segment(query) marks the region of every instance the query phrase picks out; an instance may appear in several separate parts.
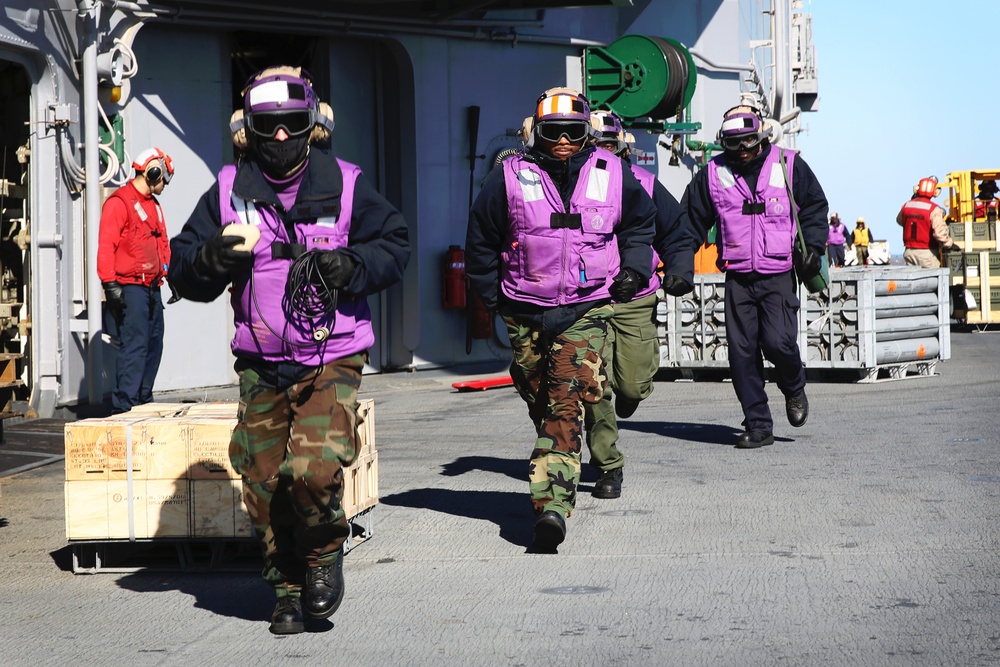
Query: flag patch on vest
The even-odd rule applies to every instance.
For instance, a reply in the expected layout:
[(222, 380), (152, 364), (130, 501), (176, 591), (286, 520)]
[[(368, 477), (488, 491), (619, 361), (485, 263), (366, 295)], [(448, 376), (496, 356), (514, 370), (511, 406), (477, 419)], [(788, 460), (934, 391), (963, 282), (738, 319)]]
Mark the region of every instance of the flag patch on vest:
[(610, 179), (610, 175), (605, 169), (590, 169), (586, 192), (586, 197), (594, 201), (607, 202), (608, 188)]
[(769, 181), (769, 185), (776, 188), (785, 188), (785, 182), (783, 172), (780, 164), (773, 164), (771, 170)]
[(717, 175), (720, 183), (723, 188), (729, 188), (735, 186), (735, 179), (730, 169), (724, 166), (719, 166), (717, 170)]
[(529, 169), (523, 169), (518, 171), (517, 177), (520, 184), (525, 202), (532, 202), (544, 199), (544, 194), (540, 175)]

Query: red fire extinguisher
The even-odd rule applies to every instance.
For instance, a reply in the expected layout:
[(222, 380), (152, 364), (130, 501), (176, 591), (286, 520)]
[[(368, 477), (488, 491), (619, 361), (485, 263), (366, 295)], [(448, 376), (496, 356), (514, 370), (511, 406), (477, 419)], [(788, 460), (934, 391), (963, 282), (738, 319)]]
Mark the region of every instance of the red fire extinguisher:
[(445, 310), (466, 308), (467, 303), (466, 296), (466, 281), (464, 251), (461, 246), (451, 245), (442, 260), (442, 305)]

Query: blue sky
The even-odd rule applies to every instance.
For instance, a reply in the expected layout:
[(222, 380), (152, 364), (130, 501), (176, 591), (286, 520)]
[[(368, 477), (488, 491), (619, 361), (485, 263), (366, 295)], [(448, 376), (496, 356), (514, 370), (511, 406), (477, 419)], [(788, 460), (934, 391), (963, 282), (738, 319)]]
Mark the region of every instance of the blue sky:
[[(892, 254), (902, 254), (901, 232), (894, 218), (920, 178), (932, 174), (943, 180), (948, 172), (981, 169), (1000, 169), (1000, 38), (1000, 0), (954, 0), (945, 3), (928, 0), (807, 0), (802, 10), (813, 15), (813, 32), (817, 53), (820, 111), (803, 115), (804, 132), (797, 138), (797, 147), (820, 179), (834, 212), (852, 229), (857, 216), (863, 216), (876, 238), (889, 240)], [(945, 192), (934, 201), (946, 206)]]

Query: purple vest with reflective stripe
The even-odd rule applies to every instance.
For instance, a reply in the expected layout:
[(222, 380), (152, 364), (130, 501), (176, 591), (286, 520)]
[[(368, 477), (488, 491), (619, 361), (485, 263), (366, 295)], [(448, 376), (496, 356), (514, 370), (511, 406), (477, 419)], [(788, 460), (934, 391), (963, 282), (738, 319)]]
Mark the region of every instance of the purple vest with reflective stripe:
[[(631, 170), (646, 192), (652, 199), (656, 179), (655, 175), (647, 170), (637, 165), (631, 165)], [(659, 267), (659, 258), (654, 248), (652, 266), (653, 270), (648, 285), (639, 291), (636, 295), (634, 299), (639, 299), (647, 296), (655, 292), (660, 286), (660, 279), (657, 270)]]
[[(785, 182), (778, 156), (785, 153), (790, 183), (793, 179), (793, 168), (795, 152), (772, 146), (761, 168), (755, 193), (751, 193), (746, 182), (727, 167), (723, 154), (714, 158), (708, 164), (708, 186), (719, 216), (719, 268), (724, 271), (751, 272), (770, 274), (786, 272), (792, 268), (792, 249), (796, 232)], [(743, 212), (746, 200), (763, 206), (762, 213)]]
[[(621, 222), (622, 164), (620, 158), (598, 147), (581, 168), (576, 186), (571, 198), (569, 212), (565, 211), (558, 189), (544, 170), (521, 157), (508, 158), (503, 164), (509, 215), (508, 242), (502, 253), (501, 288), (504, 294), (513, 300), (549, 307), (610, 298), (608, 287), (611, 278), (619, 272), (620, 260), (615, 229)], [(580, 228), (552, 225), (552, 213), (579, 215)]]
[[(260, 358), (269, 361), (293, 361), (317, 367), (367, 349), (375, 342), (367, 299), (339, 293), (336, 313), (313, 319), (304, 318), (291, 312), (284, 297), (289, 270), (293, 260), (272, 258), (271, 247), (274, 242), (304, 244), (307, 250), (331, 250), (346, 247), (350, 229), (355, 184), (361, 172), (359, 167), (337, 159), (343, 174), (343, 189), (340, 212), (336, 218), (321, 217), (307, 223), (298, 222), (293, 225), (296, 239), (289, 239), (285, 226), (273, 206), (242, 200), (232, 190), (236, 172), (236, 165), (225, 165), (219, 175), (221, 224), (243, 223), (256, 225), (262, 234), (255, 248), (253, 271), (234, 279), (231, 300), (236, 331), (231, 347), (235, 354)], [(331, 333), (325, 340), (317, 341), (312, 336), (322, 327)]]

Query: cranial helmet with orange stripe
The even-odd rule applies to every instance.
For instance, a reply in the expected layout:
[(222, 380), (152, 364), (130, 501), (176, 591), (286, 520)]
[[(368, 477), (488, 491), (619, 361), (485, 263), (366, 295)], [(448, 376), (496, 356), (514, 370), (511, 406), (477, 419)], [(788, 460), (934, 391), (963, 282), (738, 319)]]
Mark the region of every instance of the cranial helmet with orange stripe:
[(920, 179), (918, 185), (914, 187), (914, 193), (922, 197), (932, 198), (938, 196), (941, 190), (938, 184), (937, 178), (933, 176), (931, 176)]
[(555, 143), (564, 135), (572, 143), (581, 142), (585, 143), (594, 138), (589, 101), (584, 95), (573, 89), (562, 87), (547, 89), (537, 100), (534, 114), (530, 117), (526, 118), (522, 127), (522, 135), (528, 147), (534, 147), (536, 137)]
[(162, 179), (165, 184), (169, 183), (174, 173), (174, 166), (171, 158), (158, 147), (152, 147), (139, 154), (131, 164), (137, 173), (143, 173), (148, 183), (153, 186)]

